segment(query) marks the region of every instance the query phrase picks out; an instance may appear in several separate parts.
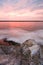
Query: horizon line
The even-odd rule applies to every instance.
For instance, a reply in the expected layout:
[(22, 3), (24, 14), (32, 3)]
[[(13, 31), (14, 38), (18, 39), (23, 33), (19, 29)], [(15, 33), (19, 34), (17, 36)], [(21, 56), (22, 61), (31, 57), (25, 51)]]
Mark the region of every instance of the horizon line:
[(43, 20), (0, 20), (0, 22), (43, 22)]

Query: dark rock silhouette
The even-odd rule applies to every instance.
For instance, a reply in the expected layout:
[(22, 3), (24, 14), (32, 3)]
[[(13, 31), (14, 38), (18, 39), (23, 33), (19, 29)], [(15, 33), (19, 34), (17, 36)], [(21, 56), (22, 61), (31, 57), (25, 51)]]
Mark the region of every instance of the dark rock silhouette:
[(7, 38), (4, 38), (3, 41), (9, 43), (7, 44), (12, 45), (21, 46), (19, 45), (21, 44), (14, 41), (8, 41)]

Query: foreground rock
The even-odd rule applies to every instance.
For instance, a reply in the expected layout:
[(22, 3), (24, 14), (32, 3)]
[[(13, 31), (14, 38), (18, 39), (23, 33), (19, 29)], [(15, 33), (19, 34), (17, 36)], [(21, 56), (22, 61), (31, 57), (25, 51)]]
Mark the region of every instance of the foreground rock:
[[(11, 46), (4, 46), (4, 45), (0, 45), (0, 48), (2, 50), (2, 52), (0, 52), (0, 64), (2, 64), (2, 65), (19, 65), (21, 60), (19, 56), (20, 48), (17, 47), (17, 48), (11, 45)], [(2, 53), (2, 52), (4, 52)]]
[[(5, 65), (31, 65), (29, 64), (34, 65), (39, 65), (40, 64), (39, 59), (39, 47), (36, 43), (35, 41), (30, 39), (31, 40), (26, 40), (24, 43), (19, 45), (20, 44), (16, 44), (8, 46), (4, 45), (0, 45), (0, 64)], [(9, 43), (9, 40), (8, 42), (7, 41), (3, 41), (6, 42)], [(15, 42), (11, 42), (11, 40), (10, 43), (13, 43)]]
[(41, 65), (43, 65), (43, 45), (40, 45), (40, 61)]
[[(27, 52), (28, 55), (26, 56), (29, 56), (28, 59), (29, 60), (31, 60), (27, 62), (31, 63), (29, 64), (33, 63), (33, 65), (39, 65), (40, 64), (39, 57), (40, 59), (39, 50), (40, 49), (39, 45), (37, 45), (35, 41), (30, 39), (28, 40), (27, 40), (23, 43), (22, 47), (23, 45), (23, 53), (25, 56)], [(28, 52), (29, 50), (30, 52), (29, 54)], [(27, 58), (27, 57), (26, 57), (26, 58)]]

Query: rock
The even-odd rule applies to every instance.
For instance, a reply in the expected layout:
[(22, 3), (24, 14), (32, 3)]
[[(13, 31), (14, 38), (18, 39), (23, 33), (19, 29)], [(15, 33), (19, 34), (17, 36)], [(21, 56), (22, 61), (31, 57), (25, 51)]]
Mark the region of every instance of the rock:
[(41, 60), (40, 61), (41, 65), (43, 65), (43, 45), (40, 45), (40, 58)]
[(5, 54), (9, 54), (13, 53), (14, 47), (15, 46), (8, 46), (0, 45), (0, 47)]
[(43, 58), (43, 45), (40, 45), (40, 58)]
[[(0, 45), (0, 50), (2, 50), (0, 51), (1, 54), (3, 52), (3, 54), (2, 55), (0, 54), (0, 57), (2, 58), (0, 59), (1, 61), (0, 61), (0, 64), (2, 64), (2, 65), (32, 65), (33, 64), (33, 65), (39, 65), (39, 46), (36, 44), (35, 40), (31, 40), (31, 39), (27, 40), (23, 44), (20, 45), (11, 45), (12, 46)], [(1, 51), (3, 51), (1, 52)], [(34, 53), (33, 52), (34, 52)], [(33, 55), (32, 54), (33, 54)], [(2, 60), (1, 59), (2, 59)], [(37, 61), (37, 62), (36, 62)]]
[(29, 48), (30, 47), (33, 45), (29, 40), (26, 40), (22, 45), (23, 53), (22, 57), (23, 55), (23, 59), (24, 65), (25, 65), (25, 63), (28, 65), (29, 64), (30, 65), (31, 61), (31, 52)]
[(27, 45), (25, 46), (30, 47), (36, 44), (35, 40), (31, 39), (27, 40), (23, 43), (22, 47), (23, 46)]
[(0, 55), (0, 64), (2, 64), (6, 62), (7, 64), (9, 57), (10, 56), (8, 56), (4, 54), (5, 55)]
[(3, 65), (19, 65), (20, 64), (20, 60), (21, 60), (19, 56), (19, 54), (20, 50), (19, 52), (20, 48), (18, 46), (17, 48), (14, 46), (7, 46), (1, 45), (0, 47), (3, 51), (5, 54), (3, 55), (4, 54), (0, 55), (0, 64)]
[[(28, 59), (26, 62), (29, 60), (31, 60), (29, 62), (30, 65), (32, 61), (34, 64), (39, 65), (39, 54), (38, 54), (39, 53), (39, 46), (36, 44), (35, 40), (31, 40), (31, 39), (30, 40), (27, 40), (23, 43), (22, 47), (23, 47), (23, 54), (24, 54), (24, 56), (26, 56), (26, 59), (28, 57)], [(29, 58), (31, 58), (29, 59)], [(29, 53), (30, 52), (30, 53)], [(27, 54), (28, 54), (28, 55)], [(27, 56), (26, 55), (27, 55)], [(37, 61), (37, 62), (36, 62)]]
[(3, 50), (0, 48), (0, 55), (3, 54), (5, 54)]

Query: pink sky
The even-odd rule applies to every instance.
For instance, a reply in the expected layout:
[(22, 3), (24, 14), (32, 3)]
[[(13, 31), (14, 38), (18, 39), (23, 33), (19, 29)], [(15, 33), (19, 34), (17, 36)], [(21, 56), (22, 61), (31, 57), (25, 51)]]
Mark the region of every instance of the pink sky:
[(43, 20), (43, 0), (1, 0), (0, 3), (0, 20)]

